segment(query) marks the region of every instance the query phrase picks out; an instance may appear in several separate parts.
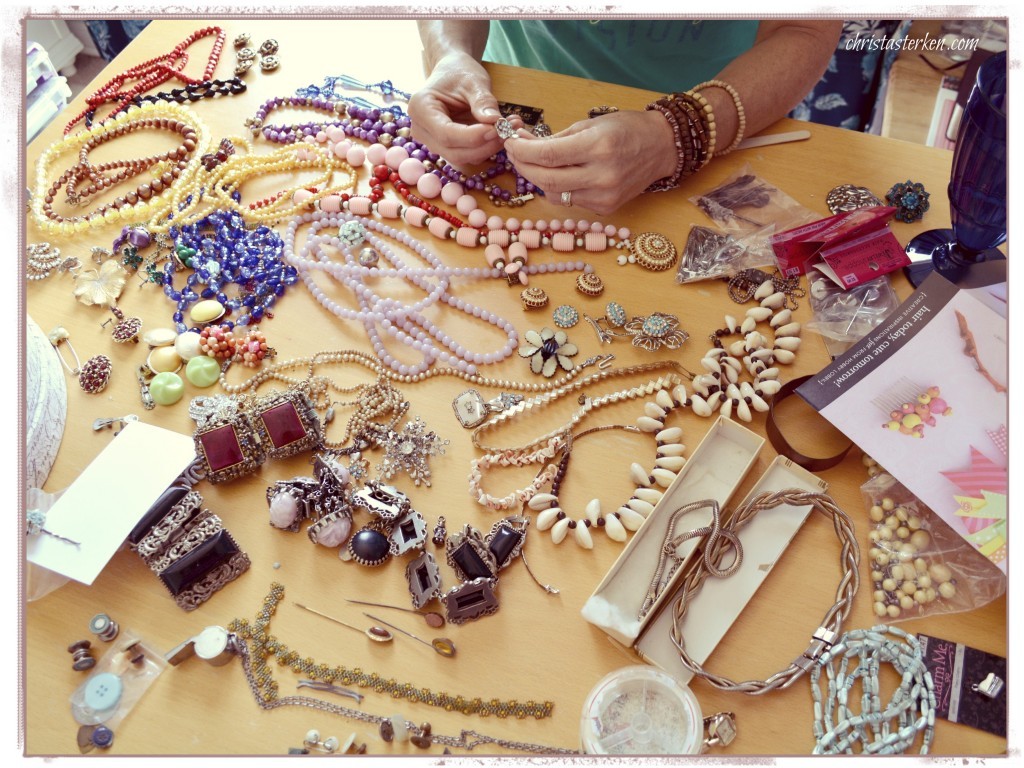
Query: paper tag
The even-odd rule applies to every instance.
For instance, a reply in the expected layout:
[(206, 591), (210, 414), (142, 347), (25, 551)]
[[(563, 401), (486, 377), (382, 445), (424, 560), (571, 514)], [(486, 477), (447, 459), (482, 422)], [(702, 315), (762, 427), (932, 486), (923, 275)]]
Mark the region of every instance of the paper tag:
[[(790, 277), (804, 274), (815, 256), (820, 256), (823, 250), (845, 243), (849, 243), (867, 234), (882, 231), (888, 231), (886, 223), (896, 209), (890, 206), (873, 206), (846, 212), (773, 235), (770, 241), (780, 270), (785, 276)], [(846, 285), (840, 275), (839, 284)]]
[(926, 667), (932, 676), (935, 692), (935, 710), (937, 715), (951, 722), (963, 724), (1005, 737), (1007, 726), (1006, 658), (971, 647), (919, 633), (917, 637), (921, 641)]
[(195, 457), (195, 447), (192, 437), (140, 422), (130, 422), (121, 431), (66, 490), (46, 514), (46, 529), (79, 543), (78, 547), (43, 533), (27, 537), (26, 553), (28, 561), (90, 586), (124, 541), (135, 524), (156, 500)]
[(881, 229), (839, 244), (820, 250), (818, 255), (825, 261), (813, 265), (843, 288), (851, 288), (908, 265), (911, 261), (889, 228)]

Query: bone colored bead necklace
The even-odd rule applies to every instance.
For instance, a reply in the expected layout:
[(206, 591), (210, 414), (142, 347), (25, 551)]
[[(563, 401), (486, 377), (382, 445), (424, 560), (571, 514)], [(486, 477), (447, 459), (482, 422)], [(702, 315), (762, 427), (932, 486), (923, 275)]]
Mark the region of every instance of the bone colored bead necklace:
[[(668, 373), (644, 384), (594, 398), (587, 398), (581, 408), (576, 411), (567, 423), (557, 429), (518, 448), (507, 448), (487, 453), (473, 460), (469, 477), (469, 495), (480, 504), (493, 510), (502, 510), (528, 502), (536, 496), (541, 486), (554, 480), (559, 467), (555, 464), (547, 464), (548, 460), (571, 445), (572, 430), (591, 413), (607, 405), (639, 398), (677, 385), (680, 377), (674, 373)], [(501, 498), (495, 497), (482, 490), (483, 474), (493, 467), (523, 466), (541, 463), (544, 467), (532, 483)], [(522, 412), (521, 406), (531, 407), (535, 402), (524, 401), (483, 426), (487, 426), (511, 411)], [(479, 427), (474, 433), (474, 444), (478, 444), (477, 435), (483, 427)], [(673, 431), (670, 437), (666, 435), (666, 441), (678, 438)], [(563, 388), (558, 397), (570, 390)], [(546, 396), (544, 400), (552, 400), (556, 397)], [(585, 546), (585, 541), (580, 541), (581, 545)]]

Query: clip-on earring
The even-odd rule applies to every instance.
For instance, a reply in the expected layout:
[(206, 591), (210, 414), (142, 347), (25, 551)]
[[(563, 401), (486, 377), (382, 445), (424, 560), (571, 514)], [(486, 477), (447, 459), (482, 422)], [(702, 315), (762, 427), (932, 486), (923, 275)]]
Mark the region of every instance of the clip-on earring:
[[(112, 338), (117, 343), (128, 343), (126, 342), (138, 343), (139, 339), (139, 335), (142, 325), (142, 319), (135, 317), (125, 317), (124, 312), (115, 306), (111, 306), (110, 309), (117, 321), (112, 331)], [(113, 321), (109, 319), (102, 324), (102, 327)]]
[(277, 69), (280, 64), (280, 60), (277, 54), (279, 49), (279, 45), (277, 41), (273, 39), (268, 39), (262, 43), (259, 50), (260, 56), (260, 67), (262, 71), (267, 72)]

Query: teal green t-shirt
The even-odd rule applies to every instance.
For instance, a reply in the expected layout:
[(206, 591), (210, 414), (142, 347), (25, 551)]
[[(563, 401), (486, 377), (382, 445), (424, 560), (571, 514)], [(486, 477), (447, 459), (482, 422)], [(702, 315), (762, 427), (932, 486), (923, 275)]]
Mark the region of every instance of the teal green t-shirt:
[(484, 60), (625, 85), (666, 93), (682, 91), (716, 76), (732, 60), (753, 46), (759, 22), (755, 20), (526, 20), (491, 20)]

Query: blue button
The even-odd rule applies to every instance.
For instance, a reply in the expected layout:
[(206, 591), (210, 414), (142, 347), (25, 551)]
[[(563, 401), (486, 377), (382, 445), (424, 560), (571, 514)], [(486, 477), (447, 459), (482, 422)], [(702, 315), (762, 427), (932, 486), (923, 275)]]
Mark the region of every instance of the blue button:
[(121, 698), (123, 690), (123, 682), (118, 675), (108, 672), (98, 674), (87, 682), (84, 692), (84, 704), (90, 709), (97, 712), (109, 710), (117, 706)]
[(94, 746), (101, 749), (109, 748), (112, 744), (114, 739), (113, 731), (105, 726), (99, 725), (94, 730), (91, 736), (91, 741)]

